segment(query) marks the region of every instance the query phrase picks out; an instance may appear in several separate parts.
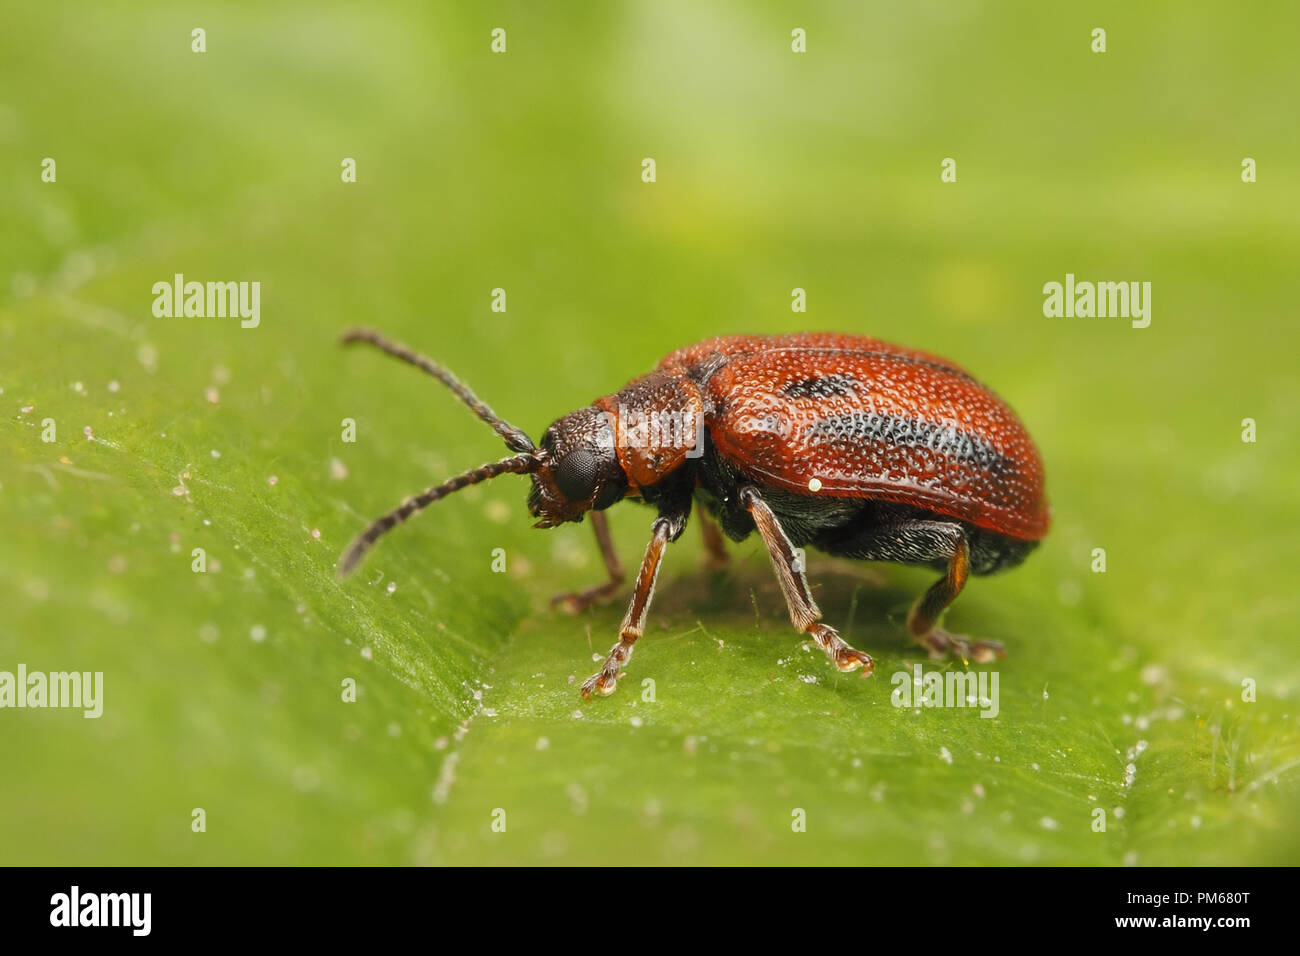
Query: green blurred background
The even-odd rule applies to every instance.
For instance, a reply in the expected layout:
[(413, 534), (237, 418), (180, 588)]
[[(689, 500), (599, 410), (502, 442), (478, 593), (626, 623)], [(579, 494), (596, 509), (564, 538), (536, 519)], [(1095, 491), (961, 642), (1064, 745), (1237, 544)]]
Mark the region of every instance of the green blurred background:
[[(0, 710), (0, 863), (1300, 863), (1296, 532), (1298, 161), (1294, 4), (778, 3), (82, 3), (3, 6), (0, 43), (0, 669), (103, 670), (106, 713)], [(334, 582), (334, 559), (363, 522), (417, 489), (501, 454), (499, 442), (439, 385), (381, 356), (336, 348), (338, 330), (364, 321), (440, 359), (529, 434), (646, 370), (670, 349), (720, 333), (833, 329), (867, 334), (951, 356), (1015, 405), (1044, 452), (1056, 526), (1042, 549), (1010, 575), (974, 581), (949, 615), (953, 628), (1004, 641), (1000, 716), (891, 708), (889, 676), (919, 660), (900, 624), (931, 572), (810, 559), (810, 576), (828, 620), (878, 660), (873, 681), (841, 676), (796, 640), (759, 543), (747, 541), (721, 576), (704, 572), (695, 528), (668, 554), (648, 632), (616, 696), (583, 704), (575, 689), (614, 639), (624, 599), (576, 618), (550, 612), (548, 597), (601, 577), (587, 526), (532, 531), (519, 478), (465, 491), (386, 539), (354, 580)], [(1041, 287), (1070, 273), (1089, 279), (1152, 281), (1152, 323), (1043, 317)], [(178, 272), (197, 280), (260, 280), (262, 323), (153, 317), (151, 285)], [(630, 503), (610, 513), (624, 563), (636, 566), (652, 514)], [(507, 29), (507, 54), (489, 52), (492, 28)], [(808, 314), (790, 312), (792, 288), (807, 289)], [(358, 183), (340, 182), (342, 158), (357, 159)], [(957, 159), (958, 182), (940, 183), (942, 158)], [(491, 573), (492, 549), (505, 548), (510, 573)], [(1258, 161), (1258, 183), (1241, 182), (1242, 157)], [(792, 28), (807, 30), (807, 54), (790, 52)], [(1107, 53), (1090, 52), (1092, 28), (1107, 29)], [(57, 183), (40, 182), (42, 158), (57, 160)], [(206, 549), (208, 573), (191, 572), (191, 549)], [(191, 53), (192, 28), (206, 29), (207, 53)], [(642, 158), (657, 160), (657, 183), (641, 182)], [(507, 290), (508, 312), (490, 311), (492, 289)], [(1096, 547), (1107, 549), (1107, 573), (1089, 570)], [(341, 441), (342, 419), (356, 419), (357, 443)], [(1242, 419), (1257, 420), (1258, 441), (1241, 441)]]

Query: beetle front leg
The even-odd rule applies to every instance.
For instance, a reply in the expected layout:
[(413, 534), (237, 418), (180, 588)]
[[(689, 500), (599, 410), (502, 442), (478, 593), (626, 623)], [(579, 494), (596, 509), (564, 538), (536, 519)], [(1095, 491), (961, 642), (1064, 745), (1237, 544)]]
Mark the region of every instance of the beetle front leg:
[(619, 641), (613, 647), (602, 669), (583, 683), (581, 691), (583, 697), (589, 700), (593, 692), (606, 697), (614, 692), (622, 669), (630, 659), (635, 642), (644, 632), (646, 616), (653, 594), (664, 550), (667, 544), (679, 537), (685, 526), (685, 514), (677, 516), (661, 515), (652, 525), (652, 536), (642, 561), (629, 607), (621, 625)]
[(821, 613), (812, 596), (801, 564), (793, 546), (776, 517), (755, 488), (745, 487), (739, 493), (740, 501), (749, 512), (768, 550), (786, 601), (792, 623), (798, 631), (808, 634), (826, 654), (841, 672), (850, 672), (860, 667), (864, 677), (872, 673), (875, 664), (869, 655), (853, 648), (844, 641), (833, 628), (821, 622)]
[(570, 592), (558, 594), (553, 597), (551, 603), (553, 607), (558, 606), (571, 613), (577, 613), (610, 596), (617, 590), (624, 580), (625, 573), (613, 544), (605, 514), (599, 511), (591, 511), (590, 515), (597, 542), (605, 564), (608, 575), (608, 581), (581, 592)]
[(952, 634), (937, 627), (938, 618), (959, 594), (963, 588), (969, 573), (970, 556), (967, 538), (958, 525), (957, 529), (945, 576), (929, 588), (910, 610), (907, 621), (908, 631), (937, 659), (953, 653), (964, 661), (972, 660), (978, 663), (986, 663), (1005, 655), (1002, 644), (992, 641), (971, 641), (963, 635)]

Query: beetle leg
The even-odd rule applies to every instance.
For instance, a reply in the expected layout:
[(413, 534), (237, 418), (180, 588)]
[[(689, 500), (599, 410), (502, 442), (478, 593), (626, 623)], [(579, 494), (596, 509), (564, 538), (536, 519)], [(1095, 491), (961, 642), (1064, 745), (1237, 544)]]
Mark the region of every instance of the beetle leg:
[(635, 642), (644, 632), (646, 618), (666, 544), (680, 536), (685, 524), (685, 515), (675, 516), (660, 515), (652, 525), (652, 535), (641, 564), (630, 604), (621, 626), (619, 641), (613, 647), (602, 669), (584, 682), (581, 688), (582, 696), (589, 700), (593, 692), (607, 697), (614, 692), (622, 669), (630, 659)]
[(710, 517), (705, 509), (700, 507), (697, 519), (700, 524), (706, 552), (704, 564), (707, 569), (714, 570), (720, 570), (728, 566), (730, 559), (725, 546), (725, 540), (717, 523)]
[(792, 623), (798, 631), (808, 634), (827, 655), (841, 672), (851, 672), (861, 666), (864, 678), (872, 673), (875, 664), (869, 655), (853, 648), (844, 641), (834, 629), (820, 621), (821, 613), (811, 594), (799, 557), (776, 517), (755, 488), (745, 487), (739, 491), (740, 502), (749, 512), (768, 550), (786, 601)]
[(930, 651), (932, 657), (941, 658), (950, 653), (957, 655), (964, 661), (973, 660), (978, 663), (986, 663), (1005, 654), (1001, 644), (993, 641), (970, 642), (965, 636), (948, 633), (936, 626), (940, 616), (962, 590), (969, 573), (970, 559), (969, 546), (965, 533), (960, 530), (956, 536), (945, 576), (930, 587), (912, 607), (907, 618), (907, 628), (917, 641)]
[(625, 573), (613, 544), (606, 517), (603, 512), (593, 510), (589, 513), (599, 548), (603, 558), (608, 575), (608, 580), (599, 585), (587, 589), (581, 592), (568, 592), (555, 595), (551, 602), (552, 606), (558, 606), (570, 613), (577, 613), (600, 601), (612, 596), (624, 580)]

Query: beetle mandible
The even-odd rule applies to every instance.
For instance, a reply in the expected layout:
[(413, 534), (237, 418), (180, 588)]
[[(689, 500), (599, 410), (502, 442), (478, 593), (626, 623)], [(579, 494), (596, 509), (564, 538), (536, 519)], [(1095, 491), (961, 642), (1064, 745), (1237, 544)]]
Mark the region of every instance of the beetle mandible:
[(839, 671), (872, 673), (872, 657), (848, 645), (822, 618), (811, 593), (798, 549), (808, 545), (834, 556), (935, 567), (944, 575), (917, 600), (907, 616), (906, 630), (935, 657), (951, 654), (984, 663), (1004, 653), (998, 642), (970, 640), (937, 627), (940, 615), (960, 593), (968, 576), (993, 573), (1019, 564), (1047, 533), (1049, 521), (1041, 457), (1021, 422), (1006, 404), (962, 369), (934, 355), (855, 335), (819, 333), (714, 338), (671, 353), (650, 373), (551, 424), (536, 447), (523, 431), (505, 422), (441, 365), (370, 329), (344, 333), (342, 343), (368, 343), (438, 378), (501, 436), (512, 456), (480, 466), (410, 498), (363, 530), (339, 559), (340, 577), (352, 571), (378, 538), (428, 505), (464, 487), (507, 473), (530, 475), (528, 507), (540, 529), (590, 516), (609, 579), (583, 592), (558, 595), (554, 602), (576, 612), (615, 593), (624, 578), (603, 511), (624, 498), (638, 499), (658, 511), (617, 641), (602, 669), (582, 684), (582, 696), (611, 694), (642, 633), (665, 548), (683, 534), (693, 503), (699, 503), (706, 544), (713, 559), (726, 560), (722, 537), (706, 513), (736, 542), (757, 530), (772, 560), (794, 627), (822, 648)]

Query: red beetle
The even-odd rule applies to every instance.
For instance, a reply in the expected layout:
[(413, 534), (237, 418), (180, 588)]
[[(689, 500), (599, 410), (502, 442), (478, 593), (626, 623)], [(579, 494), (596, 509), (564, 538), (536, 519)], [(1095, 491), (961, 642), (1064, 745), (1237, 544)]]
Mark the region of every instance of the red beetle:
[[(613, 594), (624, 578), (602, 511), (625, 497), (638, 498), (658, 511), (619, 638), (602, 669), (582, 685), (582, 694), (611, 694), (643, 630), (664, 548), (682, 534), (695, 501), (737, 542), (757, 530), (768, 548), (796, 630), (813, 638), (840, 670), (871, 672), (874, 663), (823, 622), (804, 575), (801, 547), (850, 558), (932, 566), (945, 573), (911, 608), (906, 628), (934, 656), (952, 653), (984, 663), (1003, 651), (996, 642), (971, 642), (936, 626), (971, 574), (987, 574), (1018, 565), (1046, 533), (1050, 522), (1041, 459), (1025, 428), (1007, 405), (958, 366), (942, 358), (865, 337), (833, 333), (721, 337), (672, 352), (653, 371), (617, 392), (553, 422), (536, 447), (522, 431), (506, 423), (444, 368), (369, 329), (346, 332), (341, 341), (369, 343), (439, 378), (502, 436), (513, 456), (476, 468), (411, 498), (367, 527), (341, 556), (340, 575), (349, 573), (379, 537), (427, 505), (463, 487), (509, 472), (532, 476), (528, 505), (540, 528), (591, 516), (609, 580), (584, 592), (562, 595), (555, 600), (574, 611)], [(702, 512), (701, 520), (710, 554), (726, 560), (721, 537)]]

